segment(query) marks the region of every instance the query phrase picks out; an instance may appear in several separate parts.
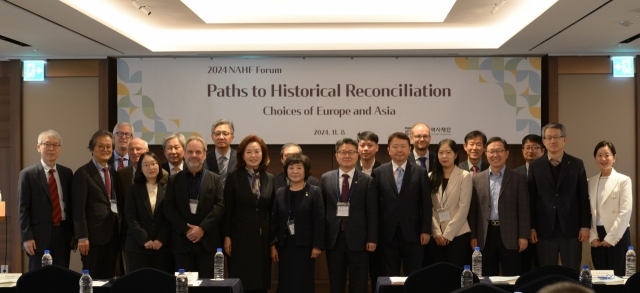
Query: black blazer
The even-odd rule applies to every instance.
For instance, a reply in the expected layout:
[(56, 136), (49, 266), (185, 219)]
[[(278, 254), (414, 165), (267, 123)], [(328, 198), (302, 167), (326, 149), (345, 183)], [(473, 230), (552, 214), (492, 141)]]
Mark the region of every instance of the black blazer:
[[(430, 151), (429, 150), (428, 164), (428, 168), (429, 172), (433, 170), (433, 165), (436, 159), (436, 155), (434, 152)], [(409, 156), (408, 161), (412, 163), (416, 164), (416, 158), (415, 158), (413, 149), (412, 149)]]
[[(373, 165), (372, 170), (376, 169), (377, 168), (383, 164), (381, 163), (377, 160), (376, 160)], [(363, 169), (360, 161), (358, 161), (357, 165), (356, 163), (356, 168), (358, 171), (362, 171), (362, 169)]]
[[(215, 148), (213, 151), (207, 153), (206, 159), (204, 167), (208, 170), (219, 175), (219, 170), (215, 152)], [(227, 175), (233, 171), (236, 170), (237, 160), (237, 152), (231, 147), (228, 161)]]
[(188, 229), (187, 223), (200, 226), (205, 232), (201, 240), (203, 245), (208, 252), (216, 252), (217, 248), (222, 248), (222, 243), (219, 229), (224, 213), (224, 202), (222, 182), (220, 176), (207, 170), (203, 169), (204, 174), (198, 206), (196, 212), (196, 222), (192, 223), (190, 220), (192, 216), (189, 203), (189, 196), (185, 172), (189, 172), (188, 169), (170, 176), (167, 184), (164, 203), (164, 213), (172, 228), (171, 239), (171, 253), (185, 253), (190, 252), (193, 244), (186, 236)]
[[(275, 176), (275, 188), (276, 192), (281, 188), (286, 187), (288, 186), (284, 173), (281, 173)], [(320, 185), (320, 181), (316, 178), (312, 176), (309, 176), (306, 182), (307, 184), (319, 187)]]
[(523, 165), (514, 169), (514, 171), (525, 176), (526, 179), (528, 177), (526, 165), (527, 164)]
[[(131, 252), (147, 254), (164, 253), (169, 253), (169, 244), (170, 226), (164, 215), (163, 208), (166, 186), (164, 185), (158, 185), (155, 209), (152, 211), (146, 184), (134, 184), (129, 187), (125, 200), (125, 209), (124, 213), (129, 225), (125, 246), (125, 250)], [(147, 249), (143, 245), (150, 240), (159, 240), (163, 245), (159, 250)]]
[(394, 236), (397, 225), (400, 224), (404, 237), (407, 242), (420, 242), (420, 233), (426, 233), (431, 234), (432, 216), (432, 207), (430, 183), (425, 169), (415, 164), (407, 163), (400, 194), (398, 194), (396, 183), (394, 178), (392, 162), (389, 162), (374, 170), (372, 174), (375, 180), (379, 197), (379, 210), (380, 220), (379, 243), (387, 243), (392, 241)]
[[(26, 168), (20, 172), (18, 181), (19, 213), (20, 229), (22, 242), (29, 240), (35, 240), (38, 253), (49, 248), (53, 221), (53, 208), (47, 179), (49, 175), (45, 174), (41, 161), (36, 164)], [(64, 210), (66, 214), (66, 221), (67, 239), (62, 240), (68, 244), (73, 234), (73, 219), (71, 198), (73, 174), (72, 170), (57, 163), (56, 168), (60, 181), (62, 193), (62, 199), (65, 205)]]
[[(244, 240), (249, 244), (261, 244), (255, 241), (255, 236), (268, 235), (271, 212), (275, 192), (274, 187), (274, 176), (266, 172), (260, 172), (260, 197), (257, 201), (251, 190), (248, 177), (248, 171), (244, 168), (230, 172), (225, 184), (225, 209), (223, 229), (223, 235), (226, 237), (231, 237), (234, 249), (236, 246), (236, 239), (241, 238), (250, 238), (239, 240)], [(267, 236), (264, 240), (268, 240)]]
[(531, 203), (531, 212), (532, 218), (531, 223), (532, 229), (536, 229), (538, 237), (544, 239), (552, 238), (555, 225), (555, 217), (558, 216), (563, 235), (569, 238), (577, 237), (581, 228), (591, 228), (591, 218), (587, 179), (583, 161), (564, 152), (557, 186), (554, 182), (547, 152), (542, 157), (530, 162), (528, 184)]
[(356, 170), (351, 184), (352, 190), (350, 200), (349, 213), (349, 217), (337, 217), (337, 207), (338, 197), (340, 196), (338, 170), (333, 170), (322, 175), (321, 180), (321, 188), (326, 214), (326, 248), (330, 249), (334, 247), (341, 227), (341, 218), (344, 222), (344, 226), (346, 241), (350, 250), (355, 251), (361, 251), (366, 249), (366, 242), (378, 243), (378, 198), (376, 186), (372, 177)]
[[(470, 168), (467, 160), (464, 161), (459, 163), (458, 166), (460, 168), (466, 171), (469, 171), (470, 173)], [(478, 169), (478, 173), (482, 171), (487, 170), (490, 166), (490, 164), (484, 161), (481, 161), (481, 166), (479, 171)]]
[[(110, 241), (113, 231), (113, 215), (111, 211), (109, 198), (107, 194), (105, 185), (100, 174), (92, 160), (75, 171), (73, 178), (73, 183), (72, 187), (73, 191), (72, 199), (73, 211), (73, 217), (75, 228), (75, 235), (77, 239), (89, 238), (90, 244), (101, 245), (105, 245)], [(117, 208), (118, 212), (117, 216), (118, 222), (122, 216), (124, 201), (118, 194), (119, 186), (118, 178), (114, 169), (110, 166), (109, 171), (112, 185), (111, 192), (111, 197), (117, 199)]]
[[(325, 218), (324, 207), (320, 188), (316, 186), (307, 184), (305, 188), (308, 194), (295, 208), (295, 244), (298, 246), (311, 246), (319, 249), (324, 250), (325, 246)], [(287, 224), (289, 204), (288, 188), (281, 188), (276, 191), (276, 195), (272, 212), (270, 235), (271, 241), (268, 243), (277, 244), (281, 248), (284, 244), (284, 240), (287, 233)]]

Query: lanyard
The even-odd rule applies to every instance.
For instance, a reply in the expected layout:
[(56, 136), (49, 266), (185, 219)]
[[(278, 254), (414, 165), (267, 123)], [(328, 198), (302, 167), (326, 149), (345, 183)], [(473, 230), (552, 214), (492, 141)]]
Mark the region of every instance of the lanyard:
[[(199, 197), (201, 193), (201, 190), (206, 172), (206, 169), (204, 168), (200, 171), (202, 172), (200, 186), (199, 184), (199, 188), (196, 200), (199, 200)], [(189, 190), (191, 190), (190, 186), (191, 184), (189, 179), (187, 176), (186, 172), (184, 172), (186, 181), (187, 181), (188, 186)], [(187, 172), (189, 172), (188, 170)]]
[[(339, 178), (340, 178), (339, 174), (339, 170), (335, 172), (337, 177), (336, 183), (337, 191), (336, 195), (338, 203), (339, 202), (341, 202), (341, 197), (340, 186), (339, 182), (340, 182)], [(354, 185), (353, 183), (357, 182), (358, 172), (359, 171), (355, 170), (354, 175), (352, 179), (352, 184), (351, 184), (348, 198), (347, 202), (350, 202), (350, 199), (352, 195), (352, 193), (354, 189)], [(344, 179), (342, 180), (346, 180), (348, 179)]]

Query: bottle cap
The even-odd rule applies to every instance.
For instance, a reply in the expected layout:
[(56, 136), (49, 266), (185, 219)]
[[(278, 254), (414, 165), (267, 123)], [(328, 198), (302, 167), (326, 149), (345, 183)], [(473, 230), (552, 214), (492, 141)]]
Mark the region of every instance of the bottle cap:
[(464, 268), (465, 270), (469, 270), (470, 268), (470, 266), (469, 265), (465, 265)]
[(44, 253), (45, 254), (50, 254), (50, 251), (49, 250), (45, 250)]
[(479, 247), (475, 247), (474, 249), (475, 251), (479, 251), (480, 250)]
[(180, 269), (179, 268), (178, 273), (183, 274), (181, 273), (185, 273), (185, 270), (184, 269)]
[(84, 274), (88, 275), (89, 274), (89, 270), (82, 270), (82, 274)]
[(589, 265), (583, 265), (583, 267), (581, 268), (585, 269), (589, 269)]
[(217, 252), (222, 252), (222, 248), (217, 248)]
[(628, 246), (629, 251), (630, 250), (633, 250), (635, 248), (632, 246)]

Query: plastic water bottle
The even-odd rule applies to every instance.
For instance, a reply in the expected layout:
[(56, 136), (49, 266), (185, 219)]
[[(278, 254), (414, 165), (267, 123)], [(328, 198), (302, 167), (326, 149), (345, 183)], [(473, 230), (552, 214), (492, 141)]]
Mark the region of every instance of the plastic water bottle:
[(583, 267), (579, 277), (580, 282), (585, 286), (592, 288), (593, 283), (592, 282), (592, 276), (588, 265), (583, 265)]
[(42, 258), (41, 265), (44, 266), (52, 265), (52, 257), (49, 250), (45, 250)]
[(482, 255), (480, 251), (479, 247), (475, 247), (472, 256), (472, 271), (479, 277), (477, 278), (482, 278)]
[(222, 248), (218, 248), (216, 255), (215, 253), (214, 270), (214, 280), (223, 280), (224, 278), (224, 256), (222, 252)]
[(186, 274), (184, 269), (179, 269), (178, 272), (179, 273), (176, 277), (176, 293), (188, 293), (188, 278)]
[(461, 279), (461, 287), (464, 287), (469, 286), (473, 284), (473, 274), (470, 270), (470, 266), (469, 265), (465, 265), (464, 267), (464, 271), (462, 272)]
[(625, 275), (626, 277), (630, 277), (636, 273), (636, 255), (633, 249), (633, 246), (629, 246), (626, 255), (626, 268)]
[(89, 274), (89, 270), (82, 270), (82, 275), (79, 282), (80, 288), (79, 292), (82, 293), (93, 293), (92, 284), (92, 279), (90, 275)]

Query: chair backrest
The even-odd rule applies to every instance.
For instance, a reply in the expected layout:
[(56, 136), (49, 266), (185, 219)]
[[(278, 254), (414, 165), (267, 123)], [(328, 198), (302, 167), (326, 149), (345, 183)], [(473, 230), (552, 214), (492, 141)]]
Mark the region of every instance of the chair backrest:
[(516, 289), (517, 292), (528, 293), (535, 293), (544, 287), (548, 285), (554, 284), (560, 282), (570, 282), (580, 284), (577, 280), (565, 276), (559, 275), (550, 275), (536, 279), (524, 284), (520, 287)]
[(509, 293), (509, 291), (502, 289), (492, 285), (481, 283), (477, 283), (470, 286), (465, 287), (451, 292), (452, 293)]
[(34, 270), (21, 275), (16, 284), (16, 292), (20, 293), (45, 292), (59, 293), (74, 292), (79, 292), (79, 282), (81, 274), (63, 267), (53, 265), (49, 265)]
[(635, 293), (640, 292), (640, 273), (637, 273), (633, 275), (625, 282), (623, 293)]
[(175, 293), (175, 277), (172, 275), (156, 269), (150, 268), (142, 268), (129, 273), (119, 278), (112, 284), (110, 292), (115, 293), (134, 292)]
[[(415, 272), (408, 277), (404, 284), (404, 293), (421, 293), (427, 291), (431, 293), (447, 293), (459, 289), (461, 284), (461, 276), (463, 268), (457, 266), (450, 263), (440, 262), (424, 268)], [(478, 277), (474, 274), (474, 283), (479, 283)]]
[(539, 267), (526, 273), (521, 276), (516, 280), (515, 287), (516, 291), (523, 285), (533, 280), (538, 279), (545, 276), (553, 275), (557, 275), (564, 276), (571, 279), (575, 280), (579, 280), (579, 272), (576, 271), (570, 268), (557, 265), (550, 265), (548, 266)]

